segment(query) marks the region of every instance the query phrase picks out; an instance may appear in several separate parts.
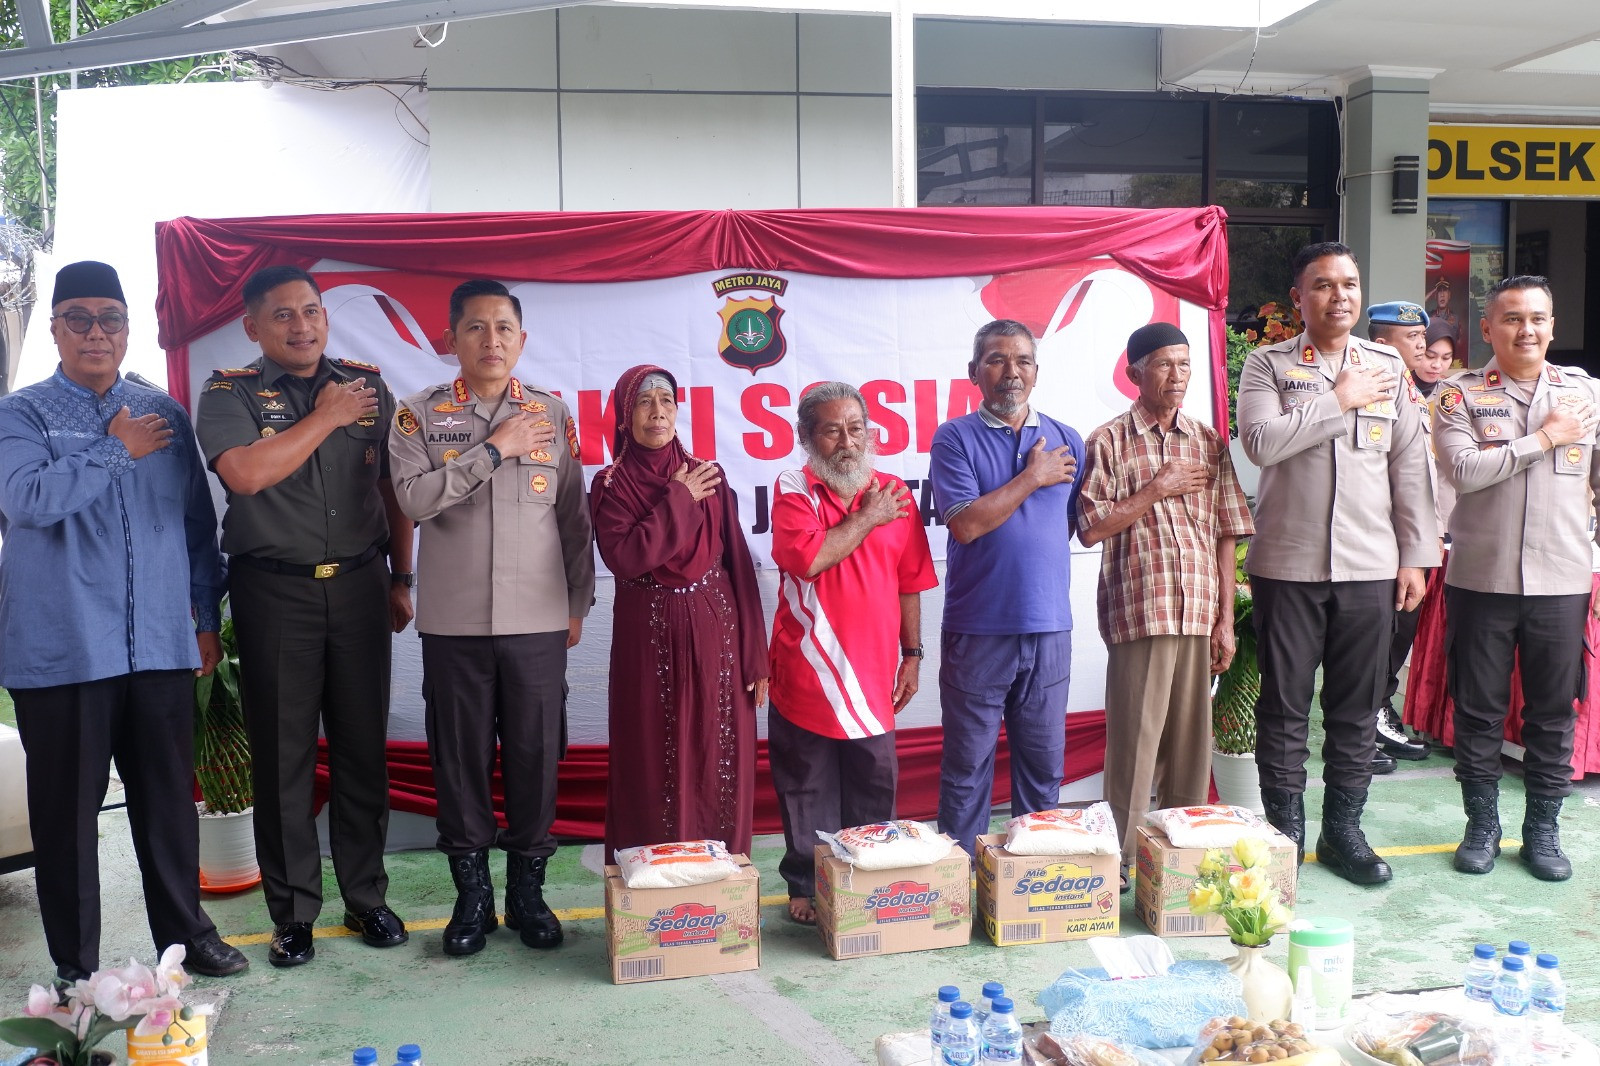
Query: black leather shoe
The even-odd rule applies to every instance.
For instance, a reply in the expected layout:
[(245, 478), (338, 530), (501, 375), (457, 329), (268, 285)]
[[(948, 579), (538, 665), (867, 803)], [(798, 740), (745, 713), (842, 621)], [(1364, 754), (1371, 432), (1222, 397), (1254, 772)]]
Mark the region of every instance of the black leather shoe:
[(1369, 771), (1372, 775), (1379, 776), (1393, 773), (1396, 769), (1398, 764), (1396, 759), (1387, 754), (1380, 749), (1375, 751), (1373, 758), (1369, 766)]
[(409, 937), (403, 922), (387, 905), (381, 905), (358, 915), (347, 911), (344, 918), (346, 928), (361, 933), (363, 941), (370, 946), (381, 948), (397, 946), (406, 942)]
[(495, 908), (494, 888), (489, 871), (487, 848), (482, 848), (467, 854), (448, 856), (451, 875), (457, 891), (457, 898), (452, 915), (444, 930), (443, 948), (446, 955), (459, 956), (472, 954), (484, 949), (487, 935), (499, 928)]
[(1431, 752), (1431, 746), (1425, 741), (1408, 737), (1397, 714), (1390, 707), (1380, 707), (1376, 713), (1376, 737), (1379, 750), (1393, 758), (1414, 761), (1427, 759)]
[(212, 930), (184, 944), (186, 951), (183, 965), (186, 970), (210, 977), (223, 977), (238, 973), (248, 968), (249, 962), (246, 956), (237, 949), (225, 943), (216, 931)]
[(56, 982), (68, 987), (80, 980), (86, 980), (90, 977), (91, 973), (73, 965), (64, 964), (57, 967), (56, 972)]
[(269, 950), (269, 960), (275, 967), (291, 967), (306, 963), (314, 959), (315, 953), (311, 922), (289, 922), (276, 924)]

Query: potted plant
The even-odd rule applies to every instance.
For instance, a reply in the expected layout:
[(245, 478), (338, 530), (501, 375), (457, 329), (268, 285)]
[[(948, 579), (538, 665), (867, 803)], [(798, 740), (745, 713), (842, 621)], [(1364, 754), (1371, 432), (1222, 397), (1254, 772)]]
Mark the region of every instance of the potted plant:
[(194, 768), (202, 799), (197, 804), (200, 832), (200, 876), (202, 889), (212, 892), (239, 891), (256, 885), (260, 879), (253, 839), (253, 794), (251, 754), (240, 694), (238, 649), (232, 616), (225, 611), (220, 633), (223, 656), (211, 674), (195, 678)]
[(1261, 687), (1253, 615), (1253, 602), (1243, 565), (1245, 544), (1236, 547), (1236, 581), (1234, 601), (1234, 628), (1236, 651), (1230, 667), (1219, 676), (1212, 699), (1213, 735), (1213, 777), (1219, 797), (1223, 802), (1263, 813), (1255, 756), (1256, 730), (1255, 708)]
[(186, 951), (181, 944), (168, 947), (154, 970), (131, 959), (126, 967), (104, 969), (70, 985), (59, 981), (49, 987), (34, 985), (30, 990), (24, 1017), (0, 1020), (0, 1039), (34, 1052), (35, 1057), (26, 1061), (37, 1066), (108, 1066), (117, 1062), (114, 1054), (96, 1048), (106, 1037), (120, 1030), (132, 1030), (137, 1037), (154, 1037), (167, 1042), (196, 1043), (187, 1033), (191, 1027), (203, 1033), (203, 1022), (197, 1021), (193, 1011), (182, 1004), (180, 993), (190, 979), (181, 966)]

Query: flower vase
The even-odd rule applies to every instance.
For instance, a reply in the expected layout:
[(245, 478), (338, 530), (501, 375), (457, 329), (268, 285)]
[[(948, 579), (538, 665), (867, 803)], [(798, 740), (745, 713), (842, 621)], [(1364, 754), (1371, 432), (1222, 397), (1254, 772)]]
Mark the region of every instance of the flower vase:
[(1289, 1019), (1293, 998), (1293, 985), (1287, 972), (1266, 957), (1266, 945), (1246, 945), (1233, 941), (1237, 954), (1227, 962), (1228, 969), (1240, 980), (1248, 1018), (1251, 1022), (1262, 1023)]

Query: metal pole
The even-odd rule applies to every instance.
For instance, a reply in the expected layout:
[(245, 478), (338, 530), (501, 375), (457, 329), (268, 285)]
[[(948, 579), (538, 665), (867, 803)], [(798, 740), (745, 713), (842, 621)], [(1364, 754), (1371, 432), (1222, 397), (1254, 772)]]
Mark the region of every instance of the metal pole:
[[(69, 9), (69, 39), (75, 39), (78, 35), (78, 0), (70, 0)], [(75, 68), (70, 75), (70, 88), (74, 89), (78, 88), (77, 79), (78, 73)]]
[(909, 207), (918, 204), (916, 136), (916, 118), (914, 44), (914, 0), (894, 0), (890, 10), (891, 26), (891, 132), (892, 138), (893, 200), (894, 206)]
[(40, 185), (39, 202), (41, 214), (41, 232), (48, 232), (50, 228), (50, 208), (48, 186), (48, 175), (45, 150), (45, 138), (42, 119), (42, 97), (39, 77), (35, 76), (33, 82), (35, 105), (36, 139), (38, 151), (38, 161), (40, 172)]

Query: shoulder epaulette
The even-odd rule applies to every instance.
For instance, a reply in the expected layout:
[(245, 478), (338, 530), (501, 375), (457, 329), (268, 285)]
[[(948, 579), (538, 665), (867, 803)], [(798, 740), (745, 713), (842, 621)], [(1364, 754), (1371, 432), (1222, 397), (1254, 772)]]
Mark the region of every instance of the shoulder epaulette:
[(377, 366), (370, 363), (344, 358), (330, 360), (336, 365), (369, 372), (372, 373), (382, 373), (381, 369)]
[(260, 367), (246, 367), (244, 368), (238, 368), (220, 369), (213, 372), (215, 376), (227, 378), (241, 377), (258, 375), (262, 372)]

